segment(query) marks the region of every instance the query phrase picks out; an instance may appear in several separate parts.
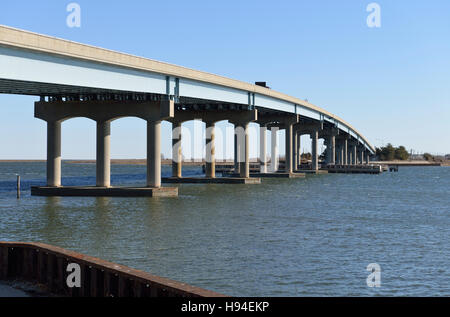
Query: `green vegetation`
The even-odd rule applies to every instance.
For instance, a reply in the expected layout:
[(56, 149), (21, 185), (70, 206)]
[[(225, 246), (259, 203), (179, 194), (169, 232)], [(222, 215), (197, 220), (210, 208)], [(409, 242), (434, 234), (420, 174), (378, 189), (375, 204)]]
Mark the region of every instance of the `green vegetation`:
[(435, 157), (434, 159), (434, 156), (428, 153), (424, 153), (423, 156), (426, 161), (434, 161)]
[(381, 161), (403, 160), (407, 160), (409, 158), (409, 154), (404, 146), (394, 147), (390, 142), (387, 146), (379, 148), (376, 148), (376, 154)]

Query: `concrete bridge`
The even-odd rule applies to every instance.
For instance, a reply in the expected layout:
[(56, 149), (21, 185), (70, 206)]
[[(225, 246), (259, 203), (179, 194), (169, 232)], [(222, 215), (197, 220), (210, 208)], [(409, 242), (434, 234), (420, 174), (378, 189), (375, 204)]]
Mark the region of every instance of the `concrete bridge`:
[[(318, 139), (323, 138), (327, 147), (327, 164), (351, 165), (368, 163), (375, 150), (362, 134), (338, 116), (310, 103), (264, 87), (174, 65), (3, 26), (0, 26), (0, 93), (40, 96), (40, 101), (35, 103), (35, 117), (47, 121), (47, 186), (36, 190), (35, 194), (109, 195), (177, 195), (176, 188), (161, 187), (161, 123), (164, 119), (173, 123), (173, 178), (181, 179), (182, 163), (181, 136), (181, 123), (199, 118), (206, 123), (206, 179), (215, 179), (215, 123), (226, 120), (235, 125), (235, 171), (243, 181), (249, 179), (249, 139), (248, 127), (251, 122), (259, 123), (261, 129), (260, 148), (261, 174), (277, 172), (277, 131), (285, 129), (286, 158), (285, 173), (294, 174), (300, 162), (300, 136), (307, 134), (312, 138), (312, 171), (319, 170)], [(147, 188), (143, 189), (112, 189), (110, 185), (110, 125), (113, 120), (130, 116), (137, 117), (147, 121)], [(61, 185), (61, 123), (74, 117), (87, 117), (97, 122), (97, 159), (96, 186), (89, 189), (71, 189), (67, 192)], [(272, 133), (272, 165), (269, 170), (266, 153), (266, 132), (268, 128)]]

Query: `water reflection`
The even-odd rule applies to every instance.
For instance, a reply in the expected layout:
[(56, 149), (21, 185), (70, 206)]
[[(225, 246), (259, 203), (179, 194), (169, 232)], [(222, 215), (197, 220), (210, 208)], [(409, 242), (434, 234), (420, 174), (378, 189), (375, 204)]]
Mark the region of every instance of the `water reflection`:
[[(42, 241), (227, 294), (240, 296), (353, 295), (375, 295), (365, 284), (367, 264), (375, 262), (381, 265), (384, 277), (382, 289), (376, 290), (378, 295), (450, 295), (445, 287), (450, 285), (450, 276), (441, 272), (450, 261), (450, 219), (448, 207), (450, 203), (450, 168), (402, 168), (399, 173), (378, 175), (330, 175), (312, 176), (305, 179), (266, 179), (259, 185), (180, 185), (178, 198), (49, 198), (29, 196), (29, 186), (45, 182), (45, 167), (32, 165), (10, 165), (0, 162), (0, 240)], [(120, 166), (113, 176), (118, 184), (130, 185), (139, 184), (146, 178), (141, 166)], [(92, 167), (65, 165), (66, 183), (77, 184), (92, 178)], [(14, 179), (6, 171), (22, 169), (40, 171), (23, 178), (23, 197), (19, 202), (14, 195)], [(198, 169), (187, 169), (187, 173), (198, 174)], [(164, 172), (170, 173), (170, 167)]]

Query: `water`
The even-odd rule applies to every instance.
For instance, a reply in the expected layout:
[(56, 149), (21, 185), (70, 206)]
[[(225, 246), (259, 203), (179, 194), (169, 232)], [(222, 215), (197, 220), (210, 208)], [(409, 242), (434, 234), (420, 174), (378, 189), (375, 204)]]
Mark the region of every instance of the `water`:
[[(385, 173), (381, 175), (329, 175), (309, 176), (305, 179), (263, 179), (262, 185), (180, 185), (178, 198), (54, 198), (30, 197), (30, 185), (41, 185), (45, 183), (45, 163), (0, 163), (0, 240), (48, 243), (226, 294), (242, 296), (450, 296), (450, 167), (401, 167), (399, 173)], [(86, 185), (95, 183), (95, 165), (75, 165), (63, 163), (63, 185)], [(112, 184), (145, 185), (145, 166), (114, 166), (112, 168)], [(378, 263), (382, 268), (380, 288), (369, 288), (366, 283), (367, 267), (371, 263)], [(22, 176), (22, 199), (17, 201), (15, 191), (16, 179), (15, 172)], [(185, 176), (201, 175), (199, 167), (184, 167)], [(163, 167), (163, 174), (168, 175), (171, 167)]]

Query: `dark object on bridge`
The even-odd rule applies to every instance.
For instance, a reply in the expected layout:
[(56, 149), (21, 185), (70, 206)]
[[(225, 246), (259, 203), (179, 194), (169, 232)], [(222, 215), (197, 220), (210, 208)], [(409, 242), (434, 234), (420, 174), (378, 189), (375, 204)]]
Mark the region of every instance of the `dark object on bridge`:
[[(67, 297), (223, 297), (224, 295), (153, 275), (140, 271), (92, 257), (69, 251), (53, 246), (37, 243), (0, 242), (0, 281), (16, 281), (31, 282), (40, 288), (47, 294)], [(81, 288), (69, 288), (66, 281), (69, 274), (67, 270), (69, 264), (78, 264), (80, 268)]]
[(267, 82), (255, 82), (255, 85), (270, 89), (271, 88), (267, 86)]
[(397, 165), (393, 166), (389, 166), (389, 171), (392, 172), (398, 172), (399, 168), (399, 166)]

